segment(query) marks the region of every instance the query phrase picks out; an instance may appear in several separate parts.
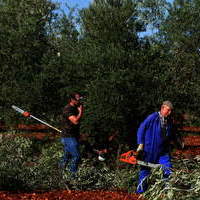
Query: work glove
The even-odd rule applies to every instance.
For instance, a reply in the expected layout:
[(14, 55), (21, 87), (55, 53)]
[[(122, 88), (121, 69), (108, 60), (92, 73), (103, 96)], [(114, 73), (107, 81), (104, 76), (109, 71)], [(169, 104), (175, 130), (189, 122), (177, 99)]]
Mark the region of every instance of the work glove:
[(136, 159), (139, 160), (143, 160), (144, 156), (144, 149), (143, 151), (144, 145), (143, 144), (139, 144), (137, 149), (136, 152)]
[(106, 159), (103, 154), (99, 154), (98, 159), (100, 161), (105, 161)]

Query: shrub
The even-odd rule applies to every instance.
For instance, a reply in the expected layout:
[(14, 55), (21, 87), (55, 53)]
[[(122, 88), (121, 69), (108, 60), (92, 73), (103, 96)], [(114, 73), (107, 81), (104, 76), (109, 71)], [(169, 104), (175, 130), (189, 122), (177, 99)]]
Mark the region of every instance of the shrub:
[(63, 152), (62, 147), (59, 141), (46, 141), (43, 145), (34, 140), (22, 137), (13, 137), (15, 138), (4, 137), (0, 145), (0, 178), (1, 176), (0, 185), (0, 189), (13, 190), (40, 190), (63, 189), (79, 189), (83, 190), (98, 189), (121, 189), (128, 188), (133, 179), (132, 178), (135, 172), (132, 167), (126, 167), (122, 169), (110, 168), (110, 163), (114, 163), (114, 159), (107, 162), (99, 162), (96, 157), (90, 158), (83, 158), (80, 164), (76, 179), (72, 180), (68, 169), (62, 170), (58, 168), (58, 164)]
[(26, 179), (27, 171), (26, 163), (30, 161), (31, 157), (30, 156), (32, 152), (31, 146), (32, 144), (31, 140), (23, 138), (24, 137), (10, 137), (6, 136), (8, 137), (3, 138), (0, 144), (0, 178), (0, 189), (6, 189), (10, 190), (21, 189), (26, 189), (28, 188)]
[(152, 200), (172, 200), (170, 199), (177, 200), (183, 200), (187, 199), (194, 200), (198, 199), (200, 194), (200, 170), (199, 163), (197, 160), (191, 159), (187, 159), (179, 160), (181, 159), (177, 160), (174, 160), (174, 168), (166, 187), (166, 181), (165, 183), (162, 179), (162, 170), (158, 169), (154, 170), (149, 178), (149, 181), (154, 184), (149, 184), (149, 189), (144, 193), (144, 197), (147, 199)]
[[(116, 163), (117, 158), (112, 157), (108, 158), (107, 162), (102, 162), (98, 161), (97, 157), (83, 158), (79, 166), (77, 177), (71, 177), (67, 168), (63, 170), (57, 167), (63, 152), (61, 144), (58, 140), (41, 142), (22, 137), (12, 137), (10, 135), (2, 137), (0, 145), (0, 190), (41, 190), (64, 189), (87, 190), (99, 189), (114, 190), (125, 190), (129, 192), (133, 192), (136, 190), (138, 175), (138, 167), (133, 165), (122, 163)], [(181, 200), (188, 199), (195, 200), (200, 194), (200, 173), (199, 156), (194, 159), (177, 159), (173, 161), (174, 165), (174, 170), (169, 180), (167, 190), (165, 187), (165, 183), (162, 179), (162, 171), (159, 169), (154, 169), (149, 179), (149, 187), (144, 196), (146, 199), (153, 200), (170, 200), (168, 199)]]

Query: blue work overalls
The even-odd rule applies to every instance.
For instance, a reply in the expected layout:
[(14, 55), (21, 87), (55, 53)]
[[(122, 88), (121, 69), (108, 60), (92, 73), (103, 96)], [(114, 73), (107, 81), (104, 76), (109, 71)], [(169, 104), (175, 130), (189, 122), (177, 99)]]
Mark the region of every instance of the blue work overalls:
[[(160, 116), (158, 112), (154, 112), (145, 119), (141, 124), (137, 132), (137, 140), (138, 144), (144, 144), (144, 161), (154, 163), (158, 163), (163, 165), (163, 176), (164, 178), (168, 178), (171, 173), (171, 169), (172, 165), (170, 159), (169, 148), (170, 147), (165, 145), (164, 146), (165, 140), (167, 138), (169, 142), (171, 139), (171, 133), (172, 125), (169, 121), (166, 125), (165, 129), (166, 138), (163, 135)], [(146, 167), (141, 167), (139, 175), (139, 181), (137, 189), (137, 193), (142, 193), (146, 191), (147, 187), (147, 177), (148, 177), (150, 173), (150, 169)]]

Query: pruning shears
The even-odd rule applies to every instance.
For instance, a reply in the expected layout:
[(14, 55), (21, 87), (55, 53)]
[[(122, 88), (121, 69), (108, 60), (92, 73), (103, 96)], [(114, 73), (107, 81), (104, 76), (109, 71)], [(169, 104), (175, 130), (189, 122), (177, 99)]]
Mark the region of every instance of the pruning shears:
[(29, 117), (34, 119), (47, 126), (55, 130), (60, 133), (62, 132), (62, 131), (58, 129), (55, 127), (54, 127), (46, 122), (40, 119), (39, 119), (36, 117), (30, 114), (29, 112), (25, 111), (18, 107), (14, 105), (12, 105), (12, 108), (16, 111), (22, 114), (23, 116), (28, 118)]
[(123, 162), (125, 162), (131, 164), (144, 166), (152, 168), (157, 168), (163, 166), (160, 164), (156, 164), (148, 162), (143, 161), (141, 160), (137, 160), (136, 155), (138, 154), (135, 151), (131, 150), (125, 153), (121, 154), (119, 160)]

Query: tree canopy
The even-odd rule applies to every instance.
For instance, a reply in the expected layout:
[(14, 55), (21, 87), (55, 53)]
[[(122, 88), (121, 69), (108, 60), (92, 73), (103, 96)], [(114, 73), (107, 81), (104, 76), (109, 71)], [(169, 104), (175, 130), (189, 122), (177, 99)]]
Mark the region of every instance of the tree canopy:
[[(75, 91), (81, 92), (85, 97), (85, 113), (82, 125), (82, 131), (92, 134), (108, 134), (114, 132), (120, 132), (120, 137), (125, 138), (135, 132), (138, 125), (146, 115), (158, 109), (162, 101), (168, 99), (174, 103), (176, 112), (188, 112), (198, 116), (199, 112), (200, 87), (199, 80), (199, 30), (200, 23), (199, 16), (200, 2), (196, 0), (176, 0), (171, 4), (163, 0), (140, 1), (132, 0), (95, 0), (86, 8), (80, 9), (77, 15), (74, 11), (76, 7), (61, 11), (58, 5), (48, 0), (29, 1), (25, 0), (0, 0), (0, 47), (1, 69), (0, 73), (1, 91), (0, 101), (1, 119), (9, 123), (17, 122), (16, 116), (11, 109), (11, 104), (16, 104), (27, 110), (32, 111), (39, 116), (54, 121), (58, 126), (59, 117), (66, 102), (68, 94)], [(141, 33), (150, 29), (154, 29), (154, 33), (143, 37)]]

